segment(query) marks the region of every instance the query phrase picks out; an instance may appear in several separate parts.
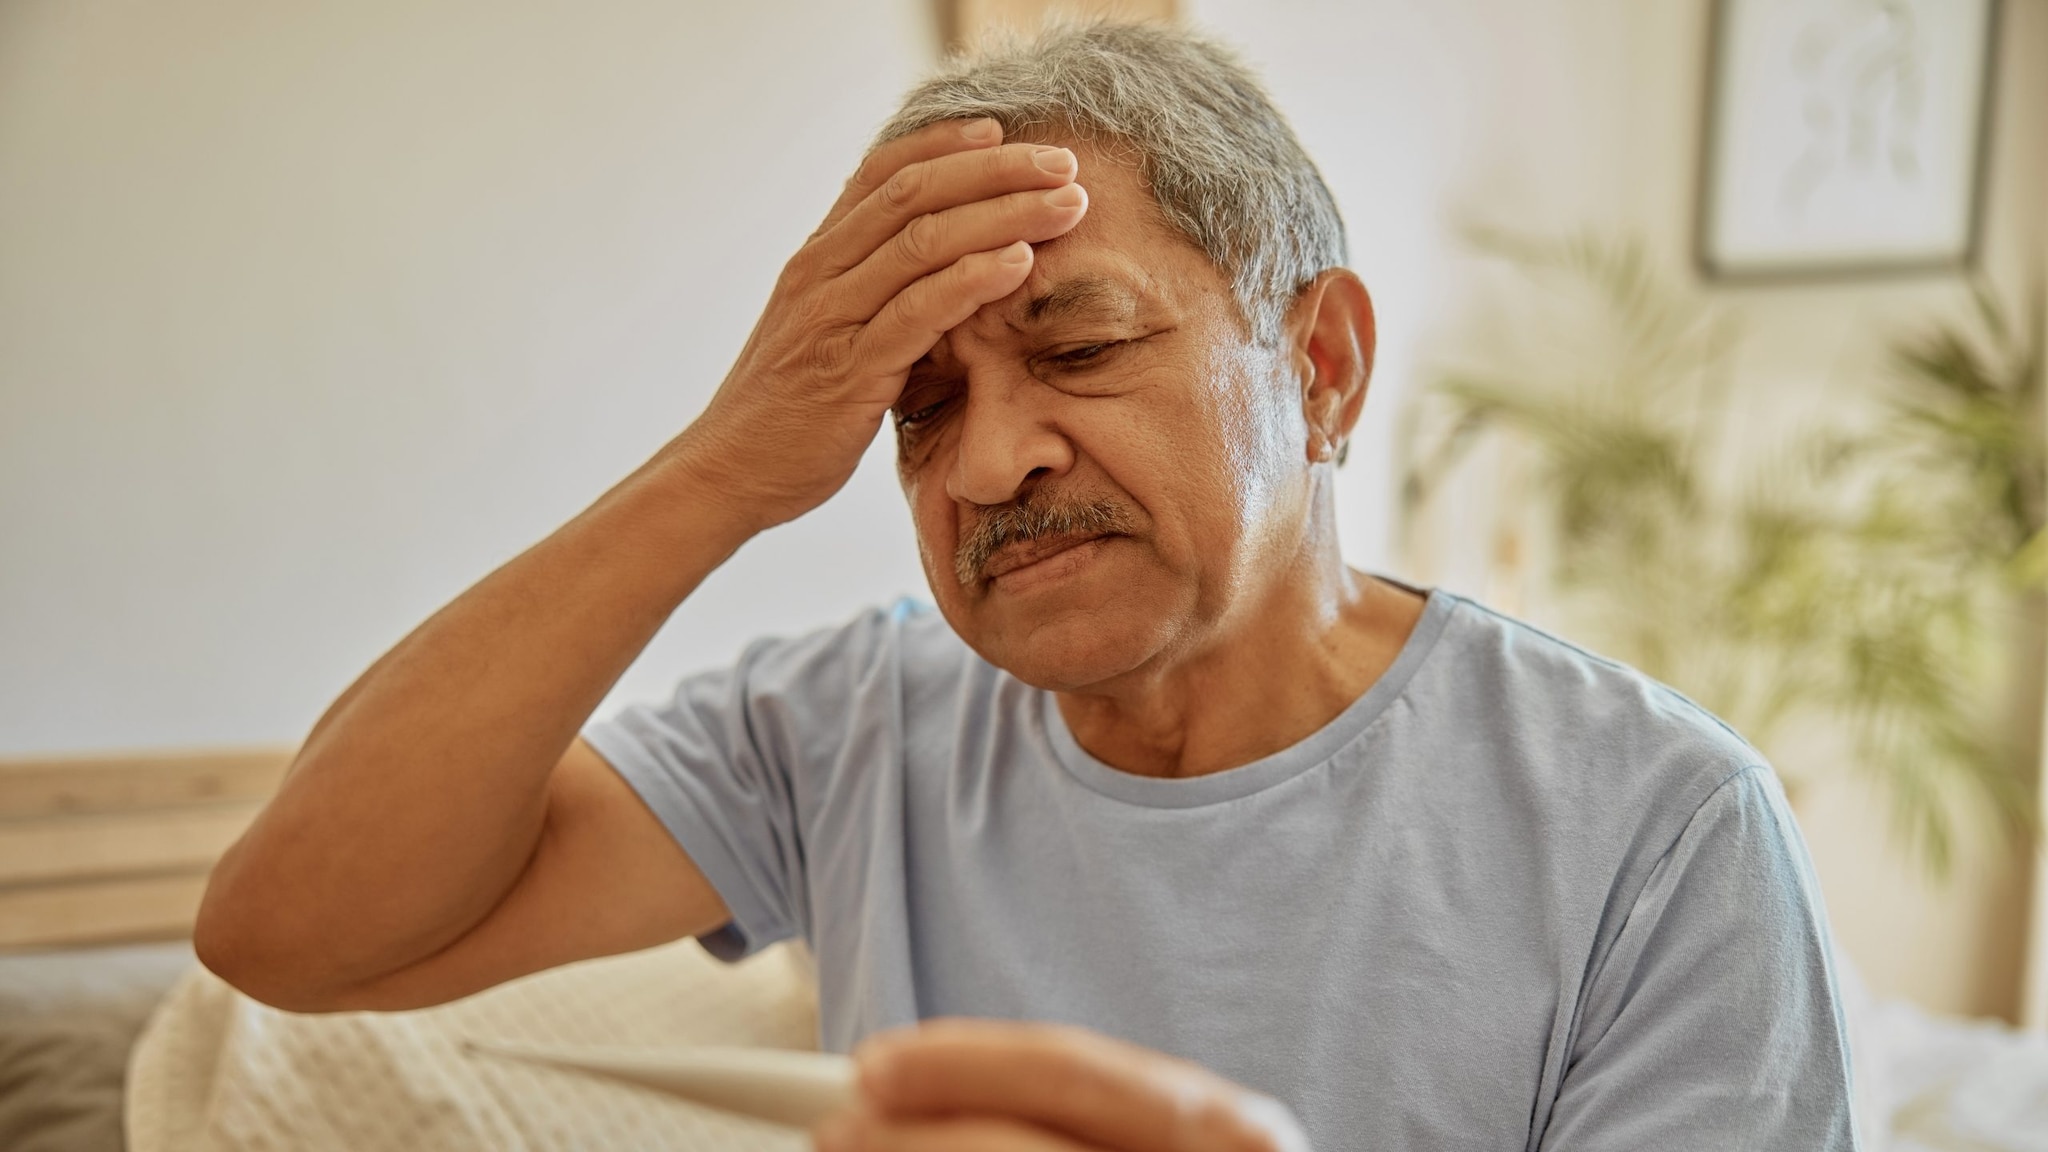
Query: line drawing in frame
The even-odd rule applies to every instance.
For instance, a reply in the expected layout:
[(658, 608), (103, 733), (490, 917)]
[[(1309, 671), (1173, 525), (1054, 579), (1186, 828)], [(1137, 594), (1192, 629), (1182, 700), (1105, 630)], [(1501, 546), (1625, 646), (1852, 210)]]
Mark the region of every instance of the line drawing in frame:
[(1705, 278), (1726, 283), (1858, 278), (1867, 276), (1960, 273), (1974, 266), (1979, 251), (1989, 166), (2001, 0), (1713, 0), (1703, 92), (1694, 241), (1696, 263)]

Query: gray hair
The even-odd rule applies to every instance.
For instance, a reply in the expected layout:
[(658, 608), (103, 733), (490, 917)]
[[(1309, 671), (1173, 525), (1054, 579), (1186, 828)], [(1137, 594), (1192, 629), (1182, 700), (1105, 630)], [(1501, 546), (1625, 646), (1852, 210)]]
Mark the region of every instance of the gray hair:
[(1052, 26), (1033, 40), (1001, 35), (913, 89), (878, 135), (879, 144), (949, 118), (993, 117), (1009, 137), (1039, 129), (1089, 143), (1105, 140), (1134, 154), (1166, 221), (1190, 240), (1225, 274), (1255, 340), (1277, 346), (1285, 315), (1299, 291), (1323, 271), (1347, 263), (1344, 228), (1332, 195), (1287, 123), (1248, 69), (1226, 48), (1187, 31), (1146, 25), (1094, 23)]

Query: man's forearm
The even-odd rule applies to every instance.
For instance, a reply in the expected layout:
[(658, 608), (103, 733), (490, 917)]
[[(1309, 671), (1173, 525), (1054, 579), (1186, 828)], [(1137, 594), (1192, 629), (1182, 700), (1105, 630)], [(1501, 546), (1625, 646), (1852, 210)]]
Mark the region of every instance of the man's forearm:
[[(1051, 193), (1074, 182), (1077, 162), (1066, 149), (1003, 141), (999, 124), (975, 120), (937, 123), (871, 151), (817, 231), (787, 266), (733, 368), (691, 428), (584, 514), (488, 577), (425, 623), (362, 676), (315, 727), (277, 798), (215, 870), (194, 936), (203, 960), (293, 1004), (357, 1003), (364, 988), (440, 960), (433, 984), (440, 992), (659, 937), (724, 911), (717, 895), (681, 854), (638, 853), (651, 826), (580, 792), (598, 811), (578, 813), (570, 794), (592, 766), (580, 755), (558, 771), (581, 723), (683, 599), (752, 534), (815, 509), (849, 480), (919, 359), (982, 306), (1016, 292), (1033, 267), (1033, 244), (1067, 233), (1085, 213), (1085, 195)], [(638, 866), (697, 891), (678, 915), (673, 891), (597, 926), (571, 914), (597, 879)], [(557, 934), (546, 957), (516, 945), (539, 930)]]
[(744, 514), (719, 499), (685, 435), (575, 519), (483, 580), (430, 618), (368, 670), (329, 710), (309, 736), (277, 797), (216, 870), (200, 922), (203, 942), (267, 964), (289, 966), (304, 979), (340, 984), (373, 977), (437, 951), (479, 921), (510, 888), (534, 850), (546, 811), (548, 775), (596, 705), (678, 605), (755, 531)]

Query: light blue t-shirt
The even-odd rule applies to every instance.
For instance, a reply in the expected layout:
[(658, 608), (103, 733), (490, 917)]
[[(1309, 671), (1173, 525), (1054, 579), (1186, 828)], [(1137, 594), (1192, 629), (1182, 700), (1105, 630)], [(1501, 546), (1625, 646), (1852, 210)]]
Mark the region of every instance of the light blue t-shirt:
[(1757, 752), (1697, 706), (1641, 675), (1444, 592), (1435, 592), (1399, 658), (1359, 700), (1300, 744), (1236, 769), (1186, 780), (1134, 777), (1091, 758), (1068, 732), (1053, 698), (979, 659), (935, 612), (904, 604), (804, 638), (755, 643), (734, 668), (686, 679), (667, 705), (631, 709), (585, 734), (640, 794), (724, 898), (733, 921), (703, 942), (727, 959), (796, 935), (817, 953), (824, 1046), (845, 1051), (871, 1031), (944, 1014), (1073, 1022), (1196, 1062), (1291, 1105), (1319, 1151), (1852, 1149), (1847, 1049), (1817, 882), (1778, 783)]

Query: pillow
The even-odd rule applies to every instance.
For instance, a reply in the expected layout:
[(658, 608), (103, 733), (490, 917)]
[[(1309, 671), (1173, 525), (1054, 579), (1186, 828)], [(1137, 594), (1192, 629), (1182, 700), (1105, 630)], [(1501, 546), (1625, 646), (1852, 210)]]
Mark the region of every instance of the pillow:
[(195, 966), (189, 946), (180, 943), (86, 949), (0, 957), (0, 1147), (16, 1152), (119, 1152), (123, 1147), (121, 1110), (124, 1072), (130, 1048), (156, 1004), (182, 973)]
[(299, 1015), (268, 1008), (243, 996), (203, 969), (194, 970), (165, 1000), (132, 1053), (127, 1102), (127, 1135), (132, 1152), (186, 1152), (270, 1148), (367, 1152), (494, 1150), (521, 1152), (601, 1148), (797, 1152), (809, 1148), (804, 1134), (724, 1114), (629, 1085), (462, 1052), (463, 1041), (661, 1047), (704, 1044), (812, 1048), (817, 1040), (814, 986), (806, 956), (785, 945), (731, 967), (709, 958), (693, 940), (642, 952), (587, 962), (532, 976), (448, 1005), (414, 1012)]

